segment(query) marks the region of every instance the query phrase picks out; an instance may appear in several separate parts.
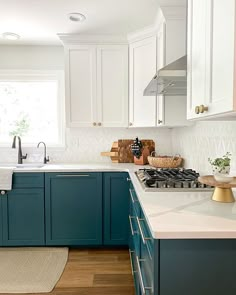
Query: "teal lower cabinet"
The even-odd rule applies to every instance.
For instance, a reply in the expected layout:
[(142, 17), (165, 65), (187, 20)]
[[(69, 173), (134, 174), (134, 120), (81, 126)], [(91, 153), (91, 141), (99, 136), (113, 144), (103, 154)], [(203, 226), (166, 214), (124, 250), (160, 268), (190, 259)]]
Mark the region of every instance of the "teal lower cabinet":
[(141, 208), (135, 192), (131, 184), (130, 193), (130, 215), (131, 219), (130, 226), (130, 254), (136, 294), (137, 295), (236, 295), (235, 273), (236, 265), (236, 239), (153, 239), (145, 217)]
[(2, 245), (7, 246), (22, 246), (45, 245), (44, 226), (44, 189), (38, 188), (29, 188), (25, 189), (14, 189), (10, 191), (5, 195), (1, 197), (2, 203), (2, 227), (3, 231), (2, 238)]
[(104, 236), (104, 245), (128, 245), (129, 231), (128, 215), (129, 209), (129, 184), (127, 181), (128, 173), (110, 172), (112, 173), (103, 173), (104, 195), (104, 222), (103, 226)]
[(235, 273), (236, 263), (236, 239), (210, 239), (199, 239), (197, 240), (160, 240), (157, 249), (160, 253), (159, 263), (160, 269), (159, 277), (160, 285), (158, 294), (163, 295), (182, 294), (197, 295), (201, 294), (202, 295), (235, 295), (236, 293)]
[(82, 245), (102, 245), (102, 173), (91, 172), (93, 173), (82, 172), (84, 173), (45, 173), (45, 179), (46, 223), (46, 245), (64, 245), (68, 246), (73, 245), (79, 246)]
[(0, 210), (1, 214), (0, 219), (0, 246), (40, 246), (45, 245), (45, 221), (44, 216), (45, 212), (44, 210), (45, 206), (44, 199), (44, 173), (13, 173), (13, 179), (12, 190), (6, 192), (2, 190), (0, 197)]
[(135, 289), (135, 294), (138, 295), (140, 294), (140, 286), (139, 279), (140, 279), (139, 275), (138, 260), (140, 256), (140, 243), (141, 239), (140, 237), (140, 233), (138, 229), (138, 223), (137, 221), (139, 217), (140, 219), (140, 206), (137, 197), (133, 188), (132, 189), (132, 184), (131, 184), (129, 200), (130, 207), (129, 208), (129, 249), (131, 266), (134, 283)]

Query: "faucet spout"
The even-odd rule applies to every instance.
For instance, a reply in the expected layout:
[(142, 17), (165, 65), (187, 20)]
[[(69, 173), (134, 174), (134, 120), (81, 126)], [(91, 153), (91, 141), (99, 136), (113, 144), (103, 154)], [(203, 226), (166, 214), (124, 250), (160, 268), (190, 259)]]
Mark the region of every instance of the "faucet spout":
[(12, 146), (12, 148), (16, 148), (16, 139), (18, 139), (18, 164), (22, 164), (23, 163), (23, 159), (26, 159), (27, 158), (27, 154), (23, 156), (22, 152), (21, 139), (19, 136), (14, 136)]
[(39, 142), (37, 146), (38, 149), (41, 143), (42, 144), (44, 145), (44, 161), (43, 159), (44, 164), (48, 164), (46, 163), (49, 162), (49, 156), (47, 156), (46, 146), (45, 142)]

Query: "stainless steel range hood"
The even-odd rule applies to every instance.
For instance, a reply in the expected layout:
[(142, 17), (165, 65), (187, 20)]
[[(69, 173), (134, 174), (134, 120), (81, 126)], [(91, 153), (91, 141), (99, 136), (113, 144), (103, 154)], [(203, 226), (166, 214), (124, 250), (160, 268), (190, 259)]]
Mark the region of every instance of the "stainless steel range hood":
[(187, 57), (186, 55), (171, 63), (159, 70), (145, 89), (144, 92), (144, 96), (164, 95), (171, 96), (183, 96), (187, 94)]

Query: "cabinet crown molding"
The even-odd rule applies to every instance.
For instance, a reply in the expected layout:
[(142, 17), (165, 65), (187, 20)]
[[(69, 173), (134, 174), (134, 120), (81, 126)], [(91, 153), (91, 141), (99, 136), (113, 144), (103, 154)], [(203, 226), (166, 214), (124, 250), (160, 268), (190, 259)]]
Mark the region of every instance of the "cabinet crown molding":
[(127, 37), (129, 43), (131, 43), (141, 40), (139, 39), (143, 39), (151, 37), (158, 34), (158, 25), (157, 27), (155, 23), (154, 25), (146, 27), (142, 29), (128, 34)]
[(75, 44), (98, 45), (103, 44), (101, 45), (110, 44), (128, 45), (127, 37), (122, 35), (86, 35), (72, 34), (68, 34), (61, 33), (57, 34), (59, 38), (65, 46), (66, 45)]
[(170, 20), (180, 20), (184, 19), (185, 20), (187, 16), (186, 6), (185, 5), (177, 6), (168, 6), (163, 5), (161, 8), (164, 17), (167, 21)]

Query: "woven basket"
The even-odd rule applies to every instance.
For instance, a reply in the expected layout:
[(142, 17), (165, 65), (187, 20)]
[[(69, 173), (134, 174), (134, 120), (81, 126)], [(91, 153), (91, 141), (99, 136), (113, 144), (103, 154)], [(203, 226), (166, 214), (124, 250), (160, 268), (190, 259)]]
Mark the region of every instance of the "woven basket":
[(184, 159), (179, 156), (181, 155), (171, 156), (155, 156), (155, 152), (154, 152), (150, 155), (152, 156), (148, 156), (148, 161), (150, 165), (156, 168), (176, 168), (181, 166), (183, 160)]

